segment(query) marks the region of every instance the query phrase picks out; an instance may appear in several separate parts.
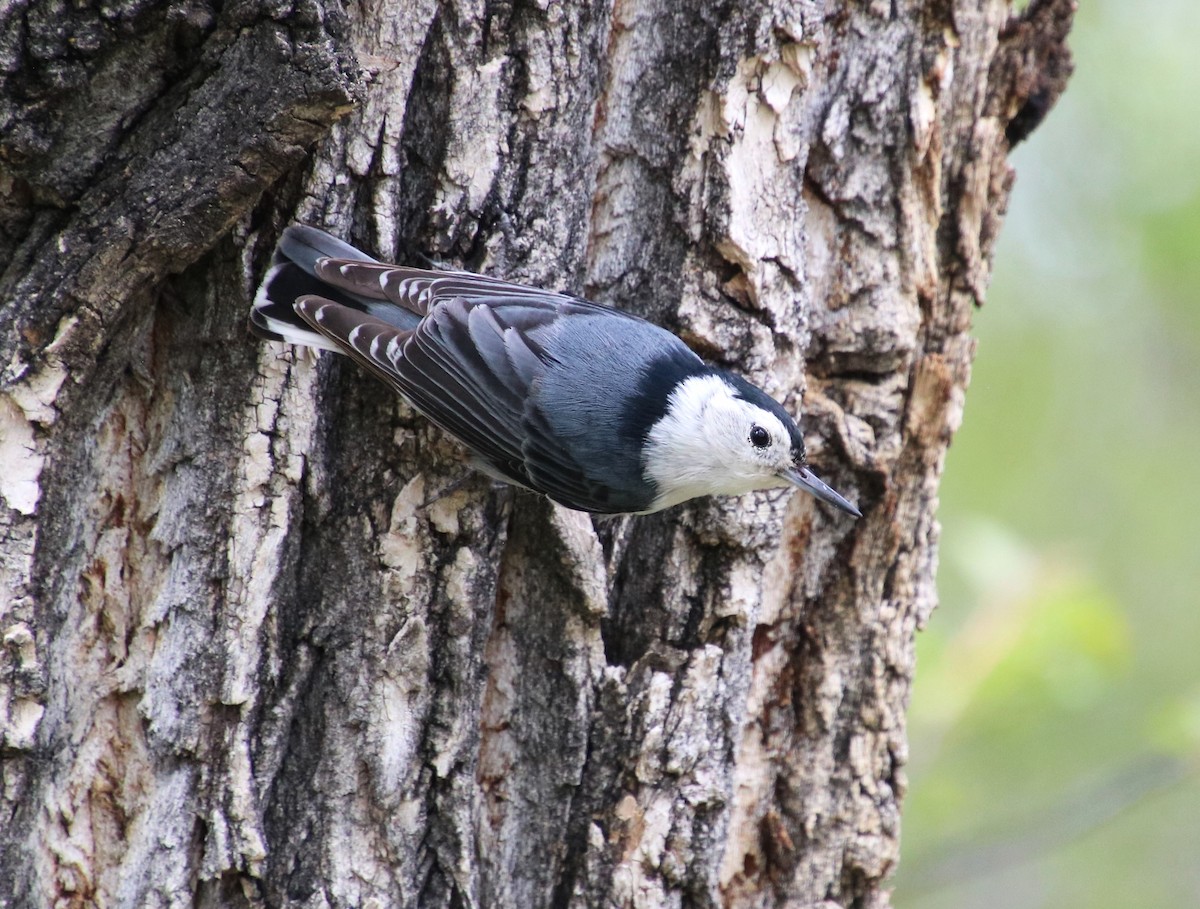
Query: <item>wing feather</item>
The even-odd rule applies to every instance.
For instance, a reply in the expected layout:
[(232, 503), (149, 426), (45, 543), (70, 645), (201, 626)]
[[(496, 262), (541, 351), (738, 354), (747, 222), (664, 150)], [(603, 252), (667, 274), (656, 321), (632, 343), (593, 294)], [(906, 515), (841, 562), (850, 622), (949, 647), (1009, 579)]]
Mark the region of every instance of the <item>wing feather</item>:
[(426, 271), (365, 261), (326, 258), (315, 265), (317, 275), (331, 286), (366, 299), (387, 301), (423, 317), (411, 332), (332, 300), (310, 295), (297, 300), (296, 310), (307, 323), (387, 384), (407, 397), (418, 411), (469, 446), (491, 473), (546, 494), (568, 507), (595, 512), (636, 510), (602, 482), (591, 478), (538, 407), (538, 383), (550, 367), (559, 365), (547, 348), (562, 318), (579, 312), (639, 320), (628, 314), (579, 299), (468, 273)]
[(401, 341), (411, 333), (398, 329), (391, 325), (352, 308), (316, 295), (306, 295), (297, 299), (294, 305), (296, 313), (318, 333), (334, 342), (336, 349), (348, 355), (375, 376), (397, 389), (391, 370), (352, 340), (352, 336), (368, 342), (375, 336), (382, 336), (389, 342), (394, 340)]

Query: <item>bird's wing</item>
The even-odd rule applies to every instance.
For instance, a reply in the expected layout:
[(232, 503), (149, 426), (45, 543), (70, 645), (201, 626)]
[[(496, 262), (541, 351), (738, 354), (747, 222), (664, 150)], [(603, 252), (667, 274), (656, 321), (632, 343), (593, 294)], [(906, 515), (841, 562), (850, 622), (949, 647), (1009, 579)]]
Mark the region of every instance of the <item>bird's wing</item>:
[[(511, 481), (537, 490), (570, 507), (590, 511), (629, 510), (627, 506), (615, 506), (607, 489), (589, 478), (537, 407), (536, 381), (556, 362), (543, 343), (559, 318), (584, 301), (471, 275), (446, 275), (392, 267), (373, 276), (374, 287), (388, 289), (389, 300), (406, 295), (426, 312), (416, 330), (405, 331), (340, 304), (317, 297), (306, 297), (297, 302), (297, 311), (313, 327), (410, 400), (422, 414), (469, 445), (488, 466)], [(423, 283), (415, 289), (390, 279), (401, 271), (413, 274), (408, 280)], [(625, 314), (587, 303), (588, 312), (601, 309), (619, 318)], [(354, 280), (365, 278), (367, 269), (354, 268)], [(366, 294), (362, 283), (356, 283), (353, 292)]]
[(346, 292), (380, 300), (389, 300), (420, 316), (426, 315), (439, 302), (457, 299), (479, 302), (489, 306), (522, 302), (532, 311), (548, 310), (556, 314), (572, 311), (602, 312), (630, 319), (638, 319), (633, 315), (574, 296), (513, 283), (481, 274), (458, 271), (435, 271), (347, 258), (323, 258), (316, 263), (315, 273), (323, 281)]

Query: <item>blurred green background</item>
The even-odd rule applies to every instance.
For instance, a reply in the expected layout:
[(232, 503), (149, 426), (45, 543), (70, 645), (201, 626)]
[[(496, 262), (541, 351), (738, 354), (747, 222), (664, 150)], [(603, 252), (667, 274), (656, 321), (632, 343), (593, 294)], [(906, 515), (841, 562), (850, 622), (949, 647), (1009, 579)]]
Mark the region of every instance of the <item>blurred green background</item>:
[(940, 606), (918, 641), (918, 669), (910, 716), (911, 760), (895, 905), (900, 909), (970, 909), (974, 907), (1159, 909), (1200, 906), (1200, 4), (1194, 0), (1081, 0), (1071, 44), (1078, 67), (1068, 90), (1046, 121), (1012, 156), (1018, 174), (987, 303), (974, 317), (979, 346), (963, 426), (949, 453), (941, 496)]

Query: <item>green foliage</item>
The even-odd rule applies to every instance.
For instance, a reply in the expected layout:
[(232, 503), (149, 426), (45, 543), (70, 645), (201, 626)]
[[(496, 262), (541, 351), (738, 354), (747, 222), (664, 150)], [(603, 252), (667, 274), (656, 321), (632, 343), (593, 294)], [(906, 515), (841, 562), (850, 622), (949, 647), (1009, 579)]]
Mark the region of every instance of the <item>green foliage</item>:
[(1141, 5), (1108, 0), (1084, 0), (1072, 42), (1079, 69), (1060, 105), (1016, 156), (1018, 177), (988, 302), (974, 320), (980, 343), (963, 427), (950, 453), (942, 493), (941, 607), (918, 642), (918, 674), (912, 702), (910, 786), (895, 903), (901, 909), (1063, 907), (1165, 909), (1200, 904), (1200, 533), (1200, 126), (1195, 100), (1200, 94), (1200, 4), (1173, 0)]

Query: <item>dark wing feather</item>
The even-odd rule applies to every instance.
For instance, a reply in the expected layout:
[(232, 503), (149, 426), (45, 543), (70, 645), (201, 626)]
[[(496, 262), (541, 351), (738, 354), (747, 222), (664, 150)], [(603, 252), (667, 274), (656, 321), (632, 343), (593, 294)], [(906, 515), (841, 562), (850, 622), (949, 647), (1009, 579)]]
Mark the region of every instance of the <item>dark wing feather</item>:
[(572, 312), (601, 312), (631, 319), (638, 318), (627, 313), (571, 295), (508, 282), (485, 275), (459, 271), (434, 271), (349, 258), (327, 258), (317, 262), (315, 272), (321, 280), (343, 291), (375, 299), (387, 299), (418, 315), (424, 316), (440, 302), (453, 299), (481, 302), (493, 307), (504, 301), (527, 303), (529, 312), (548, 311), (556, 315)]
[(426, 334), (401, 331), (386, 323), (336, 303), (316, 297), (306, 297), (297, 302), (297, 310), (305, 320), (370, 372), (409, 399), (417, 410), (471, 447), (507, 478), (522, 485), (529, 485), (522, 466), (520, 417), (510, 408), (498, 407), (467, 370)]
[[(309, 325), (331, 340), (367, 370), (407, 397), (418, 411), (468, 445), (494, 472), (514, 483), (536, 489), (572, 507), (595, 511), (597, 489), (585, 479), (583, 471), (536, 413), (531, 400), (531, 386), (545, 366), (520, 332), (505, 326), (488, 307), (458, 299), (444, 302), (411, 333), (337, 303), (310, 295), (298, 300), (295, 308)], [(542, 324), (547, 313), (540, 311), (531, 323)]]
[(568, 507), (595, 512), (630, 510), (627, 504), (616, 505), (613, 491), (590, 477), (538, 408), (537, 382), (556, 362), (545, 346), (559, 319), (577, 312), (637, 320), (633, 316), (580, 299), (462, 272), (432, 272), (357, 260), (325, 258), (315, 263), (316, 276), (338, 291), (373, 300), (385, 300), (423, 317), (412, 332), (322, 297), (306, 296), (295, 305), (304, 320), (371, 372), (408, 398), (418, 411), (469, 446), (489, 470), (510, 481), (544, 493)]
[(536, 383), (549, 363), (548, 356), (531, 333), (536, 328), (547, 328), (557, 316), (555, 307), (508, 299), (487, 301), (456, 298), (440, 303), (419, 326), (394, 368), (401, 389), (415, 401), (424, 400), (427, 417), (457, 435), (499, 472), (566, 505), (583, 510), (602, 510), (603, 492), (585, 478), (584, 471), (537, 411)]
[(391, 301), (418, 315), (426, 315), (438, 301), (451, 299), (490, 299), (498, 297), (516, 297), (545, 299), (557, 297), (554, 293), (509, 283), (487, 276), (455, 271), (433, 271), (344, 258), (325, 258), (315, 265), (315, 274), (328, 284), (341, 290), (374, 299)]
[(335, 343), (337, 349), (345, 353), (376, 377), (398, 390), (392, 372), (385, 367), (389, 346), (399, 346), (411, 334), (348, 306), (316, 295), (306, 295), (297, 299), (294, 305), (295, 312), (312, 328)]

